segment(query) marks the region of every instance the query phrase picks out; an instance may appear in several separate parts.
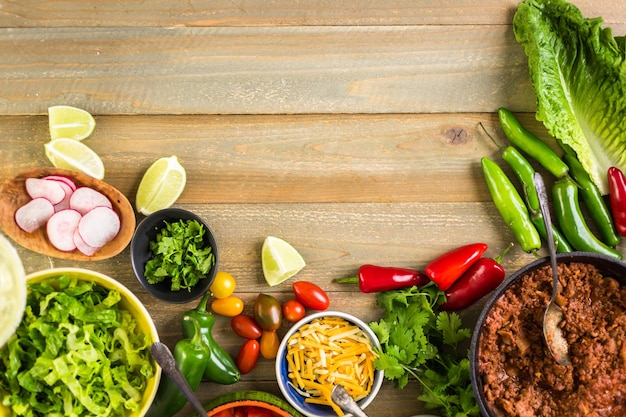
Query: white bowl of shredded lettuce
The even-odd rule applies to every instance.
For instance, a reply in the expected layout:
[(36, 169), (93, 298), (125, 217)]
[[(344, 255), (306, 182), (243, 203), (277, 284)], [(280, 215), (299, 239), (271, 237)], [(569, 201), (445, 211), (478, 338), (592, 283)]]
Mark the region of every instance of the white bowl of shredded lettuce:
[(26, 306), (22, 320), (15, 333), (0, 351), (0, 402), (10, 409), (14, 415), (81, 416), (93, 415), (102, 416), (142, 417), (149, 408), (156, 393), (162, 372), (150, 356), (150, 346), (159, 339), (155, 325), (142, 303), (124, 286), (112, 278), (90, 270), (75, 268), (60, 268), (37, 272), (27, 276), (28, 294)]

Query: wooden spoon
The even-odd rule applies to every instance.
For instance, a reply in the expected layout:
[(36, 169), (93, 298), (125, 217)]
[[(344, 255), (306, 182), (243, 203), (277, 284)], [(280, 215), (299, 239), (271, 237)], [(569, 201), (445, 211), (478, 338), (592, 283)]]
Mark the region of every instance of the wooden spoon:
[[(53, 168), (40, 168), (26, 171), (6, 180), (0, 189), (0, 225), (6, 234), (19, 244), (30, 250), (46, 255), (58, 258), (83, 261), (94, 261), (110, 258), (116, 255), (126, 248), (132, 238), (136, 224), (134, 209), (126, 197), (119, 191), (107, 183), (82, 173), (69, 170)], [(44, 226), (32, 233), (26, 232), (19, 227), (15, 220), (15, 214), (17, 210), (31, 199), (25, 188), (25, 181), (29, 178), (41, 178), (51, 175), (58, 175), (71, 178), (78, 187), (86, 186), (98, 191), (108, 197), (112, 204), (113, 209), (118, 215), (120, 219), (120, 230), (116, 237), (91, 256), (86, 255), (77, 250), (66, 252), (56, 249), (49, 241)]]

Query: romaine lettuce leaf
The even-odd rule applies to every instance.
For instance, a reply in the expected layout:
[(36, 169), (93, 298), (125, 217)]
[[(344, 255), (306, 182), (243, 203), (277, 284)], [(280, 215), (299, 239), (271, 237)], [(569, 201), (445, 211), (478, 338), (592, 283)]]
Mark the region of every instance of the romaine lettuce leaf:
[[(122, 295), (117, 291), (108, 290), (94, 283), (78, 281), (63, 275), (39, 283), (30, 285), (26, 308), (23, 319), (15, 334), (0, 351), (0, 400), (3, 405), (11, 408), (13, 415), (26, 416), (123, 416), (129, 411), (138, 411), (147, 381), (154, 373), (149, 351), (152, 339), (138, 330), (136, 320), (129, 312), (118, 305)], [(59, 289), (55, 289), (51, 282), (57, 282)]]
[(576, 6), (563, 0), (527, 0), (519, 4), (513, 20), (513, 28), (517, 41), (523, 45), (529, 62), (529, 69), (537, 100), (537, 119), (543, 122), (551, 135), (573, 149), (581, 163), (604, 194), (608, 194), (607, 173), (609, 166), (616, 166), (626, 170), (626, 70), (624, 38), (614, 38), (611, 29), (602, 27), (603, 22), (601, 18), (586, 19)]

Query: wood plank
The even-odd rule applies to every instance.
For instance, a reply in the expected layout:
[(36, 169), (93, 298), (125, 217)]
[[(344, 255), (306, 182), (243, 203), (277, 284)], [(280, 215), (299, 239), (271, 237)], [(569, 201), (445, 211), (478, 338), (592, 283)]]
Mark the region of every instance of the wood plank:
[(500, 106), (522, 111), (533, 111), (535, 101), (528, 75), (526, 57), (514, 38), (509, 25), (489, 26), (426, 26), (187, 28), (105, 28), (0, 29), (0, 51), (4, 59), (0, 65), (3, 93), (0, 103), (0, 115), (19, 114), (44, 114), (48, 106), (58, 104), (76, 105), (96, 114), (253, 114), (492, 112)]
[[(485, 155), (497, 158), (497, 148), (479, 126), (480, 122), (502, 143), (507, 143), (499, 128), (495, 114), (457, 114), (415, 115), (392, 114), (384, 115), (200, 116), (96, 116), (96, 127), (91, 137), (83, 141), (99, 154), (105, 165), (105, 180), (118, 189), (133, 203), (137, 186), (144, 171), (156, 158), (176, 154), (188, 171), (188, 184), (180, 199), (180, 203), (365, 202), (412, 202), (489, 201), (490, 197), (481, 179), (480, 158)], [(7, 116), (0, 118), (0, 155), (2, 160), (11, 160), (13, 164), (0, 166), (0, 181), (21, 171), (49, 165), (43, 146), (49, 139), (47, 116)], [(545, 131), (532, 114), (520, 114), (520, 119), (532, 131), (545, 135)]]
[[(519, 0), (485, 0), (478, 3), (473, 0), (424, 0), (417, 2), (410, 0), (396, 0), (392, 2), (381, 0), (331, 1), (327, 0), (315, 2), (286, 0), (268, 2), (260, 0), (245, 1), (211, 1), (207, 0), (187, 1), (152, 1), (148, 2), (136, 0), (119, 2), (57, 0), (52, 2), (16, 1), (4, 2), (0, 16), (0, 27), (106, 27), (151, 26), (305, 26), (423, 25), (442, 24), (450, 25), (503, 24), (510, 22)], [(623, 2), (588, 0), (574, 0), (585, 16), (591, 17), (602, 16), (608, 24), (623, 23), (626, 12), (626, 6)]]

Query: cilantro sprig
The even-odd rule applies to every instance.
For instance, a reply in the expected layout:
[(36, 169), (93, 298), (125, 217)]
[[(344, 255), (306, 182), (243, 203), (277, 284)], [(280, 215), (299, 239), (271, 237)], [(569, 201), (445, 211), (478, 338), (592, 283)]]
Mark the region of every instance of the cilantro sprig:
[(438, 307), (445, 302), (445, 294), (432, 283), (425, 286), (377, 293), (377, 305), (385, 310), (380, 321), (368, 324), (378, 337), (382, 348), (374, 364), (377, 369), (384, 370), (386, 379), (394, 381), (397, 388), (404, 388), (411, 377), (415, 378), (421, 386), (421, 392), (418, 399), (424, 402), (427, 409), (438, 410), (444, 417), (479, 417), (479, 410), (471, 387), (469, 354), (460, 354), (460, 343), (472, 337), (470, 330), (463, 327), (462, 320), (456, 312), (438, 311)]
[(215, 262), (215, 257), (210, 246), (204, 244), (204, 237), (206, 230), (202, 224), (195, 220), (180, 220), (175, 222), (165, 222), (165, 226), (158, 232), (155, 239), (149, 243), (149, 247), (152, 252), (152, 258), (147, 261), (145, 267), (145, 277), (150, 284), (156, 284), (163, 281), (167, 278), (171, 279), (171, 291), (177, 291), (184, 289), (190, 291), (200, 280), (204, 279)]

